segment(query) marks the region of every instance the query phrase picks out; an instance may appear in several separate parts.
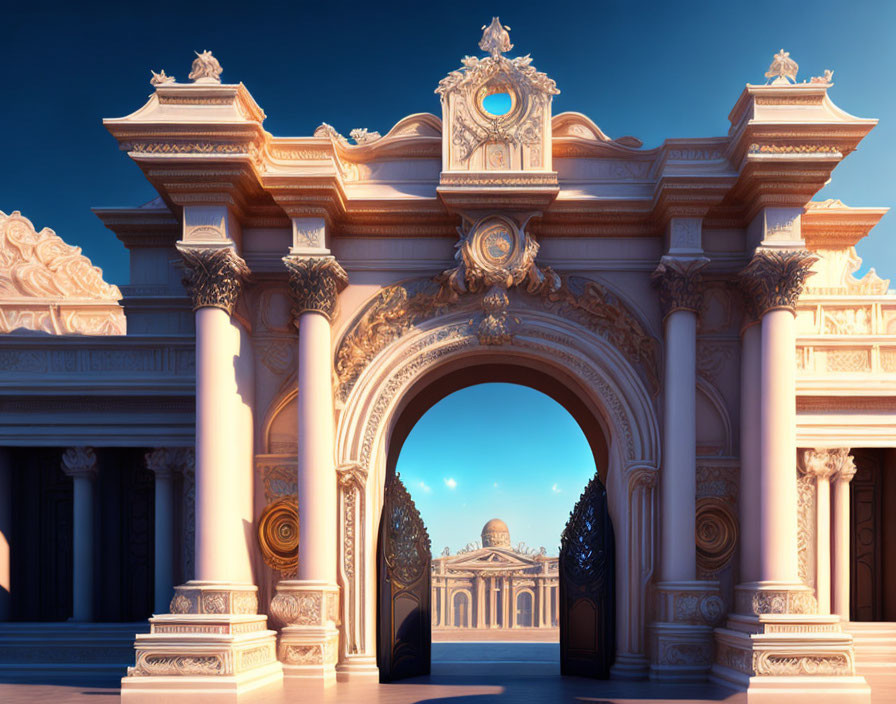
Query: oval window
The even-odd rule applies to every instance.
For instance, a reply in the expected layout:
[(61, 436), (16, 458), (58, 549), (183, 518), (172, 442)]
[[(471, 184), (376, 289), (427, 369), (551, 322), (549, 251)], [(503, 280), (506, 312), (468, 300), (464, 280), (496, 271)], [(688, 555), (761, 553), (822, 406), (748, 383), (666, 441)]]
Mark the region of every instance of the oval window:
[(512, 99), (510, 94), (506, 92), (499, 92), (490, 94), (484, 97), (482, 101), (482, 107), (488, 113), (495, 116), (502, 116), (510, 112), (512, 105)]

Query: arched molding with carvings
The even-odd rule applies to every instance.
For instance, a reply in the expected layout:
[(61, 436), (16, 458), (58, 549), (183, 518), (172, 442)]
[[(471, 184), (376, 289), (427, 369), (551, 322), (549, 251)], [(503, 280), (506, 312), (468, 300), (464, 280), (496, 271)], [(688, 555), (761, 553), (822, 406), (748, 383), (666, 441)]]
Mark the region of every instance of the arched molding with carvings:
[[(645, 597), (654, 569), (657, 467), (660, 463), (660, 437), (654, 398), (641, 375), (619, 349), (598, 332), (539, 304), (536, 299), (513, 296), (507, 314), (516, 322), (510, 341), (498, 347), (481, 344), (471, 312), (475, 307), (464, 302), (470, 296), (398, 334), (363, 367), (338, 413), (336, 435), (336, 466), (359, 466), (367, 479), (363, 495), (356, 498), (365, 505), (365, 524), (346, 527), (346, 515), (340, 516), (340, 579), (345, 593), (343, 623), (362, 622), (352, 639), (344, 639), (342, 661), (371, 656), (375, 651), (375, 538), (382, 502), (391, 433), (404, 407), (434, 381), (461, 370), (481, 364), (513, 365), (548, 374), (579, 398), (603, 429), (609, 446), (607, 482), (610, 512), (617, 529), (617, 554), (622, 562), (617, 569), (617, 593), (625, 596), (618, 603), (618, 665), (628, 673), (641, 673), (646, 666)], [(345, 556), (350, 553), (353, 561), (349, 577)]]

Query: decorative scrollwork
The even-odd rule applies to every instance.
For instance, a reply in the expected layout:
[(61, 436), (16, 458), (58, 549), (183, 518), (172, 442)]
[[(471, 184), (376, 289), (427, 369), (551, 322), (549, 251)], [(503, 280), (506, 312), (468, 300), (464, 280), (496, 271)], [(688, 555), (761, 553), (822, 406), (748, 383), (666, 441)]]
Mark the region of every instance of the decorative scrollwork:
[(258, 519), (257, 534), (260, 549), (265, 563), (272, 568), (285, 573), (290, 573), (296, 570), (298, 563), (299, 527), (297, 496), (291, 495), (282, 498), (268, 505)]
[(607, 506), (606, 490), (596, 473), (585, 489), (570, 515), (570, 518), (561, 536), (560, 567), (566, 577), (578, 585), (589, 584), (596, 589), (601, 589), (612, 576), (612, 531)]
[(427, 531), (413, 500), (397, 473), (388, 477), (386, 483), (386, 494), (388, 499), (384, 508), (388, 522), (388, 543), (385, 558), (386, 564), (393, 579), (403, 586), (408, 586), (418, 581), (429, 568), (431, 556), (431, 544)]

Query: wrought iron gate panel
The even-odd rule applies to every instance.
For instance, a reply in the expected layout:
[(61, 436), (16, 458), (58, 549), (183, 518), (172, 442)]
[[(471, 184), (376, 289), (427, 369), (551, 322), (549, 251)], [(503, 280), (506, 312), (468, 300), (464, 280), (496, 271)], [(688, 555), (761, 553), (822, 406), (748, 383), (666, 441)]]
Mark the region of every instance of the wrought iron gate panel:
[(431, 657), (431, 563), (430, 540), (424, 524), (415, 505), (398, 474), (394, 473), (387, 477), (378, 539), (377, 562), (378, 598), (377, 659), (382, 683), (430, 673)]
[(559, 563), (559, 624), (562, 674), (604, 679), (608, 678), (615, 653), (615, 557), (613, 529), (607, 506), (607, 494), (599, 477), (596, 473), (585, 489), (571, 514), (562, 536)]

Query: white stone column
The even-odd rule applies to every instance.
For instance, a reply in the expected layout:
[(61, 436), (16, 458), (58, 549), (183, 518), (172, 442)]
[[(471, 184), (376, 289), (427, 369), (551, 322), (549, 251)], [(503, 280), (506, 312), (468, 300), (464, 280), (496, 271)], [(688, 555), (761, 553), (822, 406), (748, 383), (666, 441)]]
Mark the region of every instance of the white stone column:
[(798, 555), (798, 506), (796, 428), (796, 383), (795, 306), (815, 257), (803, 248), (799, 235), (800, 209), (779, 209), (761, 211), (751, 227), (767, 238), (755, 250), (750, 262), (738, 277), (761, 320), (759, 390), (759, 444), (758, 459), (759, 499), (747, 515), (741, 515), (741, 525), (758, 524), (759, 550), (756, 581), (739, 583), (735, 588), (735, 612), (730, 615), (726, 627), (716, 629), (716, 658), (712, 676), (747, 689), (750, 702), (796, 695), (813, 702), (869, 702), (869, 690), (862, 677), (856, 676), (852, 637), (840, 629), (838, 617), (820, 612), (811, 588), (800, 581)]
[(7, 448), (0, 448), (0, 622), (9, 620), (11, 613), (11, 591), (12, 587), (11, 572), (12, 511), (13, 502), (12, 491), (12, 466), (10, 453)]
[(851, 456), (846, 455), (838, 473), (832, 480), (834, 485), (833, 496), (833, 612), (844, 622), (850, 622), (850, 535), (851, 531), (850, 484), (856, 472), (856, 467)]
[(174, 581), (174, 557), (175, 553), (174, 530), (174, 493), (173, 482), (174, 474), (183, 464), (183, 451), (175, 448), (157, 448), (145, 455), (146, 467), (153, 472), (155, 478), (154, 557), (154, 613), (159, 614), (167, 613), (173, 595)]
[(93, 621), (94, 584), (94, 490), (93, 483), (98, 470), (96, 456), (92, 448), (74, 447), (66, 450), (62, 457), (62, 470), (73, 479), (73, 612), (72, 621)]
[[(222, 207), (184, 206), (184, 239), (176, 244), (184, 261), (185, 283), (194, 305), (196, 332), (195, 557), (195, 579), (175, 587), (168, 614), (153, 615), (150, 634), (138, 634), (135, 645), (136, 664), (122, 681), (122, 698), (124, 702), (164, 698), (173, 690), (211, 691), (231, 697), (251, 689), (282, 682), (282, 669), (276, 657), (276, 632), (267, 629), (267, 616), (258, 614), (257, 588), (254, 584), (250, 557), (255, 536), (246, 526), (252, 523), (253, 482), (252, 417), (254, 402), (254, 375), (249, 338), (241, 323), (232, 317), (250, 272), (236, 251), (240, 228), (232, 214)], [(158, 498), (166, 503), (165, 488)]]
[(831, 515), (832, 511), (830, 489), (831, 478), (837, 475), (848, 456), (848, 449), (805, 449), (800, 452), (799, 471), (815, 480), (815, 529), (815, 568), (814, 581), (819, 614), (830, 614), (832, 605), (831, 600)]
[[(298, 483), (298, 507), (300, 536), (297, 578), (279, 582), (270, 609), (287, 624), (281, 633), (279, 651), (286, 678), (327, 686), (335, 682), (339, 635), (336, 626), (338, 620), (339, 588), (337, 584), (337, 481), (334, 463), (334, 407), (332, 383), (331, 322), (335, 312), (338, 294), (347, 284), (347, 276), (333, 256), (309, 256), (293, 253), (283, 259), (288, 271), (298, 331)], [(296, 609), (298, 603), (306, 604), (308, 608)]]
[(692, 681), (705, 679), (712, 657), (712, 629), (723, 610), (717, 582), (697, 581), (695, 516), (696, 512), (696, 416), (697, 322), (702, 300), (702, 272), (709, 262), (700, 249), (701, 220), (691, 218), (675, 218), (669, 228), (670, 254), (662, 258), (652, 278), (658, 289), (664, 320), (663, 456), (660, 480), (660, 571), (656, 591), (656, 620), (651, 626), (651, 679), (667, 681)]

